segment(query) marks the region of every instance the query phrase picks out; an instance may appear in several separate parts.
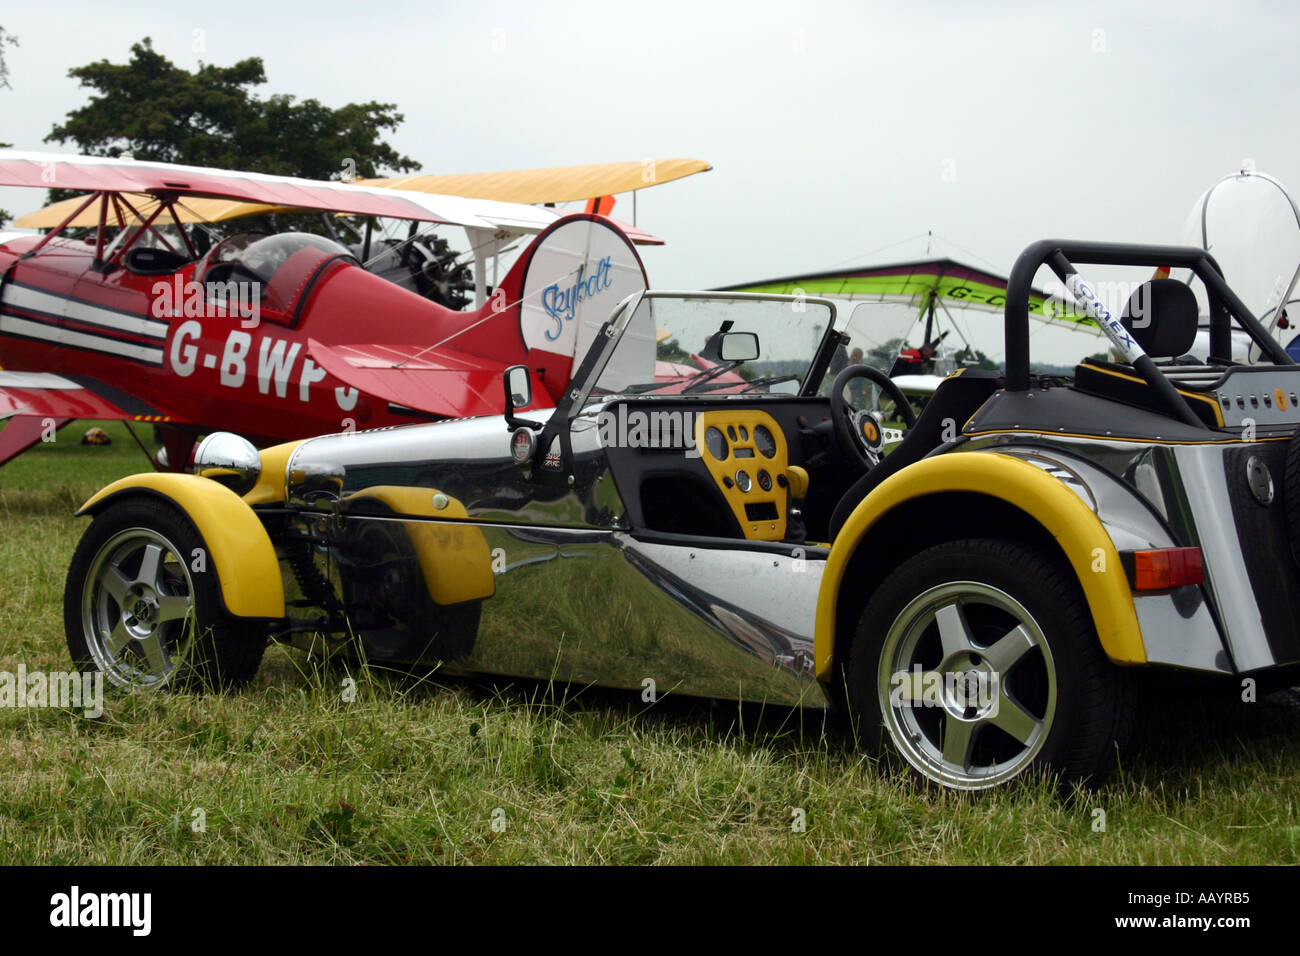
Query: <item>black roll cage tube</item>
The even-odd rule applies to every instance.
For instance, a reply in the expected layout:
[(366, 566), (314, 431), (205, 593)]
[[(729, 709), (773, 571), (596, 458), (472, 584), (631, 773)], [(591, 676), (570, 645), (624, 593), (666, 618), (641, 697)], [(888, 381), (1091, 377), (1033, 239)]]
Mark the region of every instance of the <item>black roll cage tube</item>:
[[(1294, 361), (1226, 284), (1217, 261), (1206, 251), (1200, 248), (1044, 239), (1030, 245), (1017, 258), (1009, 275), (1005, 313), (1006, 391), (1024, 391), (1030, 388), (1029, 305), (1032, 282), (1040, 266), (1047, 264), (1062, 282), (1079, 271), (1073, 264), (1109, 265), (1190, 268), (1207, 289), (1210, 313), (1210, 357), (1231, 359), (1231, 321), (1233, 317), (1266, 356), (1278, 365), (1294, 365)], [(1136, 360), (1133, 367), (1164, 399), (1178, 419), (1199, 428), (1205, 427), (1148, 355)]]

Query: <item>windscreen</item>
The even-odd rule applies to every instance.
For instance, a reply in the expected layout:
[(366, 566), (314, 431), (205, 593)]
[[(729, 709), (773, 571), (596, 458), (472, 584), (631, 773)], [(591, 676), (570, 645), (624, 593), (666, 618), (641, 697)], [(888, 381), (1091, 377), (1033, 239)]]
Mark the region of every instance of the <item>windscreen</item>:
[(833, 321), (835, 312), (826, 304), (796, 300), (648, 296), (642, 299), (591, 393), (593, 399), (620, 393), (644, 393), (693, 395), (756, 394), (797, 394), (806, 378), (816, 354)]
[[(1204, 194), (1186, 218), (1181, 238), (1182, 243), (1207, 249), (1222, 268), (1226, 282), (1265, 326), (1271, 328), (1277, 307), (1292, 288), (1300, 262), (1300, 220), (1285, 189), (1272, 179), (1256, 174), (1245, 174), (1222, 180)], [(1205, 293), (1199, 282), (1192, 284), (1205, 315)], [(1291, 317), (1291, 335), (1283, 335), (1284, 343), (1295, 335), (1295, 316)], [(1180, 270), (1179, 279), (1187, 274)]]

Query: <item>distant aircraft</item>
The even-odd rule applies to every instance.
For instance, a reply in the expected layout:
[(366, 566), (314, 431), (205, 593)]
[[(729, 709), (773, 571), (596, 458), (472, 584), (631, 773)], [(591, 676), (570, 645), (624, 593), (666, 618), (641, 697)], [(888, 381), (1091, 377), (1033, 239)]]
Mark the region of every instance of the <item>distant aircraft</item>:
[[(396, 189), (114, 159), (0, 151), (0, 185), (89, 190), (62, 207), (63, 218), (45, 236), (0, 233), (0, 415), (0, 464), (74, 418), (159, 423), (169, 462), (183, 467), (199, 434), (221, 428), (267, 443), (326, 432), (500, 412), (504, 403), (500, 374), (511, 364), (527, 364), (539, 383), (532, 407), (549, 407), (567, 386), (575, 359), (620, 298), (647, 286), (646, 273), (629, 236), (609, 218), (585, 213), (563, 216), (554, 209)], [(209, 202), (463, 225), (501, 245), (529, 232), (538, 234), (489, 297), (479, 268), (480, 305), (468, 313), (443, 308), (364, 270), (353, 252), (326, 237), (302, 233), (229, 235), (200, 255), (184, 226), (203, 217), (192, 206)], [(68, 234), (79, 222), (94, 227), (86, 240)], [(637, 230), (641, 242), (661, 241)]]
[[(849, 303), (841, 312), (841, 325), (849, 341), (845, 343), (843, 364), (862, 362), (880, 365), (908, 394), (929, 395), (945, 375), (959, 367), (962, 351), (941, 345), (953, 330), (962, 338), (961, 328), (953, 318), (951, 308), (1000, 314), (1004, 311), (1007, 278), (948, 258), (934, 258), (756, 281), (725, 287), (721, 290), (815, 296)], [(1030, 316), (1045, 322), (1064, 322), (1072, 328), (1088, 328), (1073, 313), (1056, 318), (1052, 299), (1046, 292), (1034, 289), (1030, 301)], [(968, 341), (964, 353), (974, 355)], [(896, 307), (887, 313), (883, 305)]]

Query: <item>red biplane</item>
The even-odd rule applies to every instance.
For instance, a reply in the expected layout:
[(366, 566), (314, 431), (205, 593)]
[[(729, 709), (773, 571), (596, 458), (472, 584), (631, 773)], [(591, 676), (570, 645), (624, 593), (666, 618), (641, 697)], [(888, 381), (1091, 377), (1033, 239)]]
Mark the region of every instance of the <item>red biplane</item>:
[[(0, 151), (0, 184), (90, 191), (69, 203), (70, 212), (44, 236), (0, 232), (0, 421), (0, 464), (76, 417), (159, 423), (170, 463), (183, 466), (199, 433), (227, 429), (265, 443), (326, 432), (502, 412), (502, 370), (515, 363), (529, 365), (540, 384), (531, 407), (549, 407), (568, 384), (574, 360), (620, 298), (646, 287), (646, 272), (627, 232), (607, 217), (489, 200), (126, 160)], [(538, 233), (488, 298), (479, 268), (480, 307), (468, 313), (447, 309), (365, 270), (351, 251), (331, 239), (306, 233), (232, 234), (201, 252), (183, 225), (197, 217), (185, 205), (193, 197), (463, 226), (497, 244), (513, 236)], [(71, 227), (90, 216), (95, 226), (86, 238), (74, 238)], [(633, 230), (637, 241), (659, 241)]]

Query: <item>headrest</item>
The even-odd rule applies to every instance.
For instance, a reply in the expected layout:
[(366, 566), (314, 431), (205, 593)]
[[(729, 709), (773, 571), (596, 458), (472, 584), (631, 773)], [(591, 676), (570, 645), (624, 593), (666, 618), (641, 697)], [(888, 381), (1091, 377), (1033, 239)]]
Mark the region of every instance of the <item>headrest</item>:
[(1193, 348), (1197, 331), (1199, 311), (1195, 295), (1189, 286), (1178, 280), (1169, 278), (1147, 280), (1136, 289), (1126, 304), (1120, 321), (1148, 355), (1159, 358), (1183, 356)]

